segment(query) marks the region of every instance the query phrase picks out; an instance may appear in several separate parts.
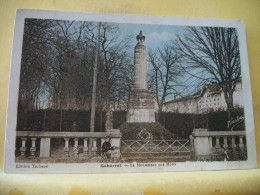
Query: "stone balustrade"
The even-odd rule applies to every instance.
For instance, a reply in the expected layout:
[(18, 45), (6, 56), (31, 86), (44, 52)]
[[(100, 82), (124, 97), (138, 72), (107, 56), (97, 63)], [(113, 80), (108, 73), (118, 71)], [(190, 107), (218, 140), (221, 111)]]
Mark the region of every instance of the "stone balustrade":
[[(191, 141), (193, 144), (194, 148), (194, 152), (196, 159), (199, 159), (204, 156), (208, 156), (217, 151), (218, 150), (222, 150), (226, 151), (229, 150), (236, 151), (234, 150), (244, 151), (246, 144), (244, 143), (244, 139), (246, 135), (244, 131), (209, 131), (206, 129), (194, 129), (191, 136), (190, 137)], [(223, 143), (220, 143), (220, 139), (221, 141)]]
[(64, 156), (68, 157), (70, 152), (69, 143), (70, 140), (74, 140), (73, 151), (72, 150), (73, 156), (78, 156), (79, 152), (79, 140), (82, 139), (83, 141), (83, 154), (87, 156), (88, 150), (88, 143), (91, 138), (93, 142), (92, 151), (92, 155), (96, 155), (97, 149), (97, 140), (101, 138), (101, 146), (104, 141), (106, 136), (111, 136), (111, 145), (119, 148), (120, 146), (121, 135), (120, 130), (112, 129), (107, 132), (53, 132), (31, 131), (16, 131), (16, 137), (21, 139), (20, 156), (25, 157), (26, 152), (28, 148), (26, 147), (26, 143), (30, 138), (31, 142), (30, 150), (30, 157), (35, 157), (36, 151), (36, 142), (39, 138), (40, 142), (39, 157), (46, 158), (50, 157), (51, 145), (51, 139), (64, 139), (65, 143), (64, 148)]

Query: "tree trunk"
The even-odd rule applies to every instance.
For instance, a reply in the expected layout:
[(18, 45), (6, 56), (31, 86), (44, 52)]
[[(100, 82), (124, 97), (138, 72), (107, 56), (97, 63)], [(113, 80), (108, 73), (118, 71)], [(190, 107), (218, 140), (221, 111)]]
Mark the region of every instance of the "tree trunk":
[(106, 102), (106, 120), (105, 129), (107, 132), (110, 128), (111, 130), (111, 123), (110, 119), (111, 121), (110, 106), (110, 92), (109, 87), (107, 87)]
[[(162, 105), (158, 104), (158, 114), (156, 116), (156, 121), (160, 122), (160, 121), (162, 114)], [(163, 122), (162, 120), (161, 122)]]
[(101, 107), (100, 110), (100, 132), (103, 132), (103, 111)]
[(163, 118), (163, 125), (165, 129), (166, 126), (166, 116), (164, 112), (164, 115), (161, 111), (161, 114)]
[(226, 99), (227, 108), (228, 116), (228, 120), (231, 120), (231, 113), (234, 108), (233, 103), (233, 94), (234, 90), (232, 90), (232, 86), (226, 86), (222, 88), (224, 93), (225, 101)]

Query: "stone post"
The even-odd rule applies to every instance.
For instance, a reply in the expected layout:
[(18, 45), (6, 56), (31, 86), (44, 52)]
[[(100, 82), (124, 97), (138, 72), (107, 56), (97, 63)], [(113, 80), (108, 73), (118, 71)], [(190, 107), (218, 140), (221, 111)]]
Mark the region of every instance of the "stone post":
[(239, 146), (242, 151), (244, 148), (243, 140), (243, 136), (239, 136)]
[(209, 158), (206, 156), (211, 154), (211, 153), (209, 145), (210, 145), (209, 142), (208, 132), (207, 129), (194, 129), (193, 133), (194, 141), (194, 147), (196, 158), (196, 159), (200, 159), (207, 160), (203, 158)]
[(73, 151), (73, 155), (77, 157), (78, 155), (78, 141), (79, 139), (78, 138), (74, 138), (74, 144)]
[(118, 148), (120, 148), (120, 144), (121, 140), (120, 138), (111, 138), (111, 146)]
[(37, 138), (31, 138), (32, 144), (31, 149), (30, 147), (30, 152), (31, 156), (33, 156), (34, 157), (36, 152), (36, 148), (35, 145), (36, 147), (36, 142)]
[[(118, 138), (111, 138), (111, 146), (115, 148), (114, 149), (112, 152), (111, 157), (119, 157), (120, 155), (120, 147), (121, 139), (120, 137)], [(110, 132), (112, 132), (120, 134), (120, 130), (118, 129), (111, 129)]]
[[(112, 137), (110, 142), (112, 147), (120, 148), (121, 138), (120, 137), (116, 138)], [(111, 129), (107, 132), (110, 133), (115, 133), (120, 134), (120, 130), (118, 129)], [(105, 139), (106, 138), (102, 138), (101, 143), (102, 141), (102, 145), (104, 143)]]
[(51, 139), (49, 138), (41, 138), (40, 143), (40, 157), (46, 158), (50, 157), (50, 149)]
[(212, 150), (212, 137), (208, 137), (209, 143), (209, 149)]
[(88, 155), (88, 143), (87, 145), (88, 138), (84, 138), (84, 142), (83, 151), (83, 155), (86, 156)]
[(64, 153), (64, 155), (68, 157), (69, 155), (69, 138), (64, 138), (65, 142)]
[(231, 139), (232, 139), (232, 149), (235, 150), (236, 149), (235, 138), (233, 135)]
[(22, 142), (22, 146), (20, 147), (21, 157), (25, 157), (26, 147), (26, 142), (27, 138), (23, 137), (21, 138)]
[(194, 141), (194, 137), (191, 135), (189, 136), (190, 140), (190, 148), (191, 152), (190, 150), (191, 157), (191, 160), (196, 160), (195, 157)]
[(216, 137), (216, 143), (215, 147), (216, 149), (220, 149), (221, 147), (220, 143), (219, 142), (219, 138), (221, 137)]
[(224, 138), (224, 144), (223, 145), (224, 149), (227, 149), (228, 147), (227, 141), (227, 137), (226, 136), (222, 138)]
[(96, 155), (97, 149), (97, 144), (96, 146), (97, 140), (96, 138), (93, 138), (93, 145), (92, 149), (93, 155)]

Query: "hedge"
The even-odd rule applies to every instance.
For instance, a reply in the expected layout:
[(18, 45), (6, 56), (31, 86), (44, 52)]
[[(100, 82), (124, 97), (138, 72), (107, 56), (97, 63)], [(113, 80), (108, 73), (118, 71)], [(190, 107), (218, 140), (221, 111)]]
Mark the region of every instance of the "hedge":
[[(90, 111), (70, 110), (51, 110), (41, 110), (22, 112), (18, 112), (17, 123), (17, 130), (21, 131), (26, 130), (30, 130), (39, 131), (43, 130), (48, 131), (70, 131), (73, 121), (77, 121), (76, 122), (78, 126), (78, 131), (82, 131), (87, 132), (90, 128)], [(207, 114), (184, 114), (168, 112), (163, 112), (157, 117), (159, 121), (166, 129), (175, 134), (183, 137), (188, 138), (194, 128), (207, 128), (211, 131), (224, 131), (231, 130), (231, 128), (228, 128), (228, 115), (227, 111), (219, 111), (217, 112), (211, 112)], [(117, 111), (113, 113), (113, 128), (119, 129), (122, 124), (126, 122), (126, 111)], [(101, 116), (100, 112), (96, 112), (95, 125), (95, 132), (105, 131), (105, 112), (103, 112)], [(241, 108), (234, 110), (231, 114), (231, 119), (236, 119), (236, 117), (244, 117), (244, 110)], [(245, 125), (243, 120), (242, 122), (234, 127), (233, 130), (245, 130)]]

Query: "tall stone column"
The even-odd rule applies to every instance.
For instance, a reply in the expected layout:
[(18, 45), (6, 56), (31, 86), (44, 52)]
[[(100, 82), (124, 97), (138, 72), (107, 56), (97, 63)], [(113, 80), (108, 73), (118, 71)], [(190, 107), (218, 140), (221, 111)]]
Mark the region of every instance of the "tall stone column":
[(134, 89), (141, 89), (146, 90), (148, 89), (147, 84), (147, 58), (146, 60), (147, 55), (146, 48), (143, 44), (145, 37), (140, 33), (137, 37), (138, 43), (135, 47), (134, 52), (134, 57), (135, 71), (135, 75), (134, 79), (135, 79), (134, 85)]
[(134, 89), (132, 92), (128, 103), (127, 122), (131, 123), (144, 122), (155, 122), (155, 117), (154, 102), (153, 98), (151, 94), (148, 90), (147, 83), (147, 56), (146, 47), (144, 46), (145, 36), (142, 35), (142, 31), (140, 31), (139, 35), (136, 36), (138, 42), (134, 49), (134, 56), (135, 72), (135, 76)]

